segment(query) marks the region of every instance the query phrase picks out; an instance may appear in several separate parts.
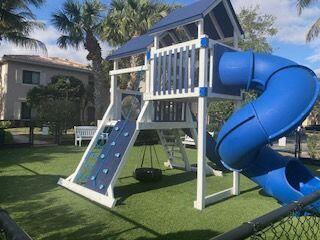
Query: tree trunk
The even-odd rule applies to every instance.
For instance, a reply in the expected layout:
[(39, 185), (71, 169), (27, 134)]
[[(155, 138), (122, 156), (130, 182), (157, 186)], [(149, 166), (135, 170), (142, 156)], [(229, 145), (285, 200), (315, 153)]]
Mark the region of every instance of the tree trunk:
[(95, 82), (94, 83), (95, 88), (94, 89), (94, 94), (95, 100), (94, 98), (95, 106), (96, 120), (101, 120), (109, 104), (109, 88), (107, 82), (106, 77), (103, 71), (102, 65), (103, 61), (100, 44), (92, 32), (87, 32), (86, 39), (85, 48), (90, 53), (87, 55), (87, 59), (92, 62), (92, 68)]
[[(139, 83), (138, 74), (136, 73), (130, 73), (130, 79), (128, 83), (128, 89), (135, 91), (136, 90), (139, 88)], [(130, 61), (130, 65), (131, 67), (135, 67), (138, 66), (139, 60), (138, 56), (131, 56)], [(139, 77), (141, 77), (140, 75)]]
[[(128, 89), (133, 90), (133, 91), (138, 90), (139, 86), (140, 79), (137, 79), (142, 77), (136, 73), (130, 73), (130, 79), (128, 83)], [(138, 66), (139, 62), (139, 57), (135, 55), (130, 57), (130, 66), (132, 67), (134, 67)], [(136, 34), (132, 37), (134, 38), (139, 36), (139, 34), (138, 33), (134, 33)]]

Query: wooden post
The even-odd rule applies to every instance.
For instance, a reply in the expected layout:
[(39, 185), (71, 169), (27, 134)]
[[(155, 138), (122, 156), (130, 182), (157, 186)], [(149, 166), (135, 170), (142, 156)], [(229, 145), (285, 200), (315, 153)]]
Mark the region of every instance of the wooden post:
[[(197, 198), (194, 203), (194, 207), (199, 210), (205, 209), (206, 202), (205, 197), (206, 191), (206, 126), (207, 104), (207, 97), (203, 96), (198, 98), (198, 133), (197, 156)], [(199, 55), (199, 88), (203, 88), (207, 87), (208, 71), (208, 48), (201, 48)], [(198, 22), (198, 40), (200, 41), (204, 34), (204, 23), (203, 19)]]

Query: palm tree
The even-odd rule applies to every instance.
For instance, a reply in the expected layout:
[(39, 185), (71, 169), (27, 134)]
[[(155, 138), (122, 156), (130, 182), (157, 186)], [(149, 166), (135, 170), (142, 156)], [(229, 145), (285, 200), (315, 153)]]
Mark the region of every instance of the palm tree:
[[(313, 25), (312, 25), (307, 34), (306, 37), (307, 42), (309, 42), (313, 40), (319, 36), (320, 32), (320, 19), (319, 17)], [(300, 16), (303, 10), (303, 9), (308, 7), (312, 4), (318, 1), (316, 0), (297, 0), (297, 6), (299, 14)]]
[[(177, 5), (169, 5), (159, 1), (155, 0), (112, 0), (110, 6), (107, 17), (103, 25), (103, 39), (107, 41), (112, 46), (116, 47), (121, 45), (125, 43), (131, 39), (131, 38), (139, 36), (147, 32), (150, 27), (156, 22), (167, 15), (169, 12), (178, 7)], [(131, 74), (130, 82), (128, 88), (135, 89), (139, 86), (136, 86), (136, 74)], [(137, 57), (131, 57), (130, 62), (132, 67), (138, 64), (139, 60)]]
[(35, 49), (40, 49), (47, 53), (47, 50), (45, 44), (35, 39), (29, 37), (31, 32), (36, 29), (44, 29), (44, 24), (36, 21), (36, 18), (28, 6), (31, 5), (38, 8), (43, 4), (44, 0), (0, 0), (0, 42), (5, 41), (13, 43), (18, 46), (30, 48)]
[(82, 46), (88, 51), (87, 60), (92, 61), (92, 68), (95, 80), (95, 97), (96, 115), (97, 119), (101, 119), (107, 105), (108, 99), (108, 88), (106, 79), (103, 73), (102, 67), (103, 61), (101, 47), (99, 41), (101, 35), (102, 25), (105, 18), (106, 7), (97, 0), (87, 0), (83, 3), (73, 0), (67, 0), (64, 4), (62, 9), (52, 15), (52, 23), (62, 34), (57, 41), (58, 46), (62, 48), (73, 47), (77, 49)]

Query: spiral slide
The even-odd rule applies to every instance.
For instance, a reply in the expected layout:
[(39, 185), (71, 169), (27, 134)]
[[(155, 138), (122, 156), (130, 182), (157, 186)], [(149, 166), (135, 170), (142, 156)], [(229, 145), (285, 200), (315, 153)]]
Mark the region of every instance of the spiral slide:
[(318, 81), (315, 74), (309, 69), (289, 60), (271, 55), (248, 52), (225, 52), (219, 63), (219, 78), (224, 85), (245, 87), (249, 89), (256, 89), (262, 92), (260, 96), (233, 114), (220, 131), (217, 141), (216, 150), (220, 156), (222, 162), (228, 169), (239, 171), (263, 188), (265, 192), (277, 199), (281, 204), (287, 204), (320, 189), (320, 179), (312, 175), (310, 171), (297, 160), (292, 158), (282, 156), (265, 145), (287, 134), (301, 124), (311, 111), (317, 99), (319, 90)]

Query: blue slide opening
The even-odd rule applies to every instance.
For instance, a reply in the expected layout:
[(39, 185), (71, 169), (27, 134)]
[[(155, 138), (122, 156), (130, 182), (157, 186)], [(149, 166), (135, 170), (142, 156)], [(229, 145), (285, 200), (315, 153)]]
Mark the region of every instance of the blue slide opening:
[(286, 167), (285, 173), (287, 178), (288, 183), (292, 186), (295, 190), (300, 191), (304, 184), (308, 183), (310, 181), (314, 178), (312, 174), (300, 163), (296, 161), (289, 161)]

